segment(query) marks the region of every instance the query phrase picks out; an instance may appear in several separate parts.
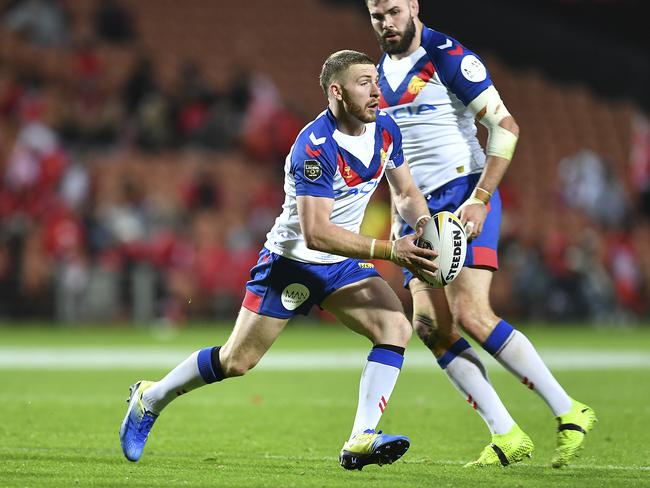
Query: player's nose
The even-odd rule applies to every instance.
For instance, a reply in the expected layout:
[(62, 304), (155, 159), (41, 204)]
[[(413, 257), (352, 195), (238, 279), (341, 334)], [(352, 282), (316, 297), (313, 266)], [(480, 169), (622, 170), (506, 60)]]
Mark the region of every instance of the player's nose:
[(388, 15), (385, 15), (383, 19), (381, 26), (384, 33), (385, 35), (388, 30), (394, 30), (394, 24), (392, 21), (392, 17)]

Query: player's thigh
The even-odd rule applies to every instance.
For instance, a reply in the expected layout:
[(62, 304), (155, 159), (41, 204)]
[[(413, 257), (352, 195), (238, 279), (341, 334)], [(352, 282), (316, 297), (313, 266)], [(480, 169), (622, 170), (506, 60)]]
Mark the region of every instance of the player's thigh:
[(331, 312), (345, 325), (352, 330), (367, 337), (374, 343), (388, 343), (405, 347), (411, 335), (411, 327), (404, 314), (401, 302), (390, 286), (381, 277), (371, 277), (340, 288), (329, 295), (321, 304), (324, 309)]
[(244, 372), (254, 366), (268, 350), (284, 328), (288, 320), (261, 315), (242, 307), (239, 314), (235, 325), (228, 339), (221, 349), (220, 354), (220, 359), (225, 370), (233, 370), (237, 372)]
[(447, 285), (445, 289), (451, 312), (455, 321), (461, 325), (474, 338), (480, 341), (484, 341), (499, 320), (492, 310), (489, 297), (493, 271), (489, 269), (466, 267), (453, 282)]

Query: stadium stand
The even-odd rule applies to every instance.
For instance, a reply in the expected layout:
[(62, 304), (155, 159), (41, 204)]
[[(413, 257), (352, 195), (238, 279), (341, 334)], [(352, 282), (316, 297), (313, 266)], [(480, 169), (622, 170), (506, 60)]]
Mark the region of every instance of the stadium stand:
[[(325, 106), (316, 78), (324, 58), (334, 50), (352, 47), (378, 57), (378, 48), (365, 18), (354, 6), (333, 6), (319, 1), (232, 2), (225, 11), (200, 1), (142, 0), (122, 3), (133, 22), (131, 36), (116, 43), (95, 32), (97, 2), (69, 0), (60, 3), (69, 22), (69, 41), (51, 46), (38, 45), (0, 20), (0, 168), (4, 178), (0, 195), (0, 316), (9, 318), (52, 317), (64, 321), (134, 319), (147, 322), (160, 317), (172, 321), (231, 314), (239, 305), (247, 273), (279, 208), (283, 158), (302, 124)], [(598, 98), (582, 85), (553, 82), (536, 70), (510, 68), (501, 58), (488, 52), (485, 58), (504, 99), (523, 129), (515, 159), (502, 188), (505, 206), (502, 269), (496, 276), (495, 307), (523, 317), (582, 318), (612, 322), (646, 316), (650, 311), (650, 219), (639, 218), (637, 192), (630, 170), (635, 105)], [(578, 191), (564, 169), (588, 153), (584, 171), (612, 189), (597, 205), (612, 206), (608, 198), (620, 186), (620, 213), (607, 222), (566, 197)], [(401, 288), (399, 271), (388, 264), (380, 267), (394, 287)], [(387, 233), (388, 223), (373, 222), (374, 232)], [(387, 195), (383, 191), (373, 204), (381, 209)], [(14, 3), (2, 2), (3, 20)]]

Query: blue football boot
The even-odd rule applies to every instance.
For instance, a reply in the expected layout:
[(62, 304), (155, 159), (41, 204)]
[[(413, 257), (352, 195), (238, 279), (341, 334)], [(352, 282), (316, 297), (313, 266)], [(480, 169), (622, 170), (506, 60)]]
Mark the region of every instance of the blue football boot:
[(151, 429), (158, 415), (146, 409), (142, 401), (142, 393), (154, 383), (147, 381), (140, 381), (130, 387), (130, 395), (126, 402), (129, 404), (126, 414), (120, 428), (120, 440), (122, 449), (125, 456), (129, 461), (135, 462), (139, 460), (141, 456)]

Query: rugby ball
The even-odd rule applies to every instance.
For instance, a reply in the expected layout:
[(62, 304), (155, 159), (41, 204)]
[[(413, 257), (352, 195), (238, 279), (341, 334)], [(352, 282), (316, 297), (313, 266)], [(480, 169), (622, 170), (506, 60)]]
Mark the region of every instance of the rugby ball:
[(438, 288), (444, 287), (458, 276), (464, 264), (467, 250), (467, 237), (463, 226), (459, 218), (449, 211), (443, 211), (434, 215), (424, 226), (422, 236), (415, 242), (419, 247), (435, 250), (439, 254), (434, 260), (438, 267), (433, 279), (423, 274), (419, 278), (424, 280), (432, 286)]

